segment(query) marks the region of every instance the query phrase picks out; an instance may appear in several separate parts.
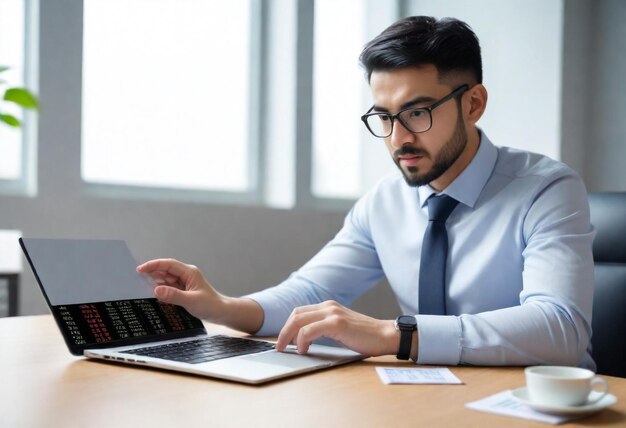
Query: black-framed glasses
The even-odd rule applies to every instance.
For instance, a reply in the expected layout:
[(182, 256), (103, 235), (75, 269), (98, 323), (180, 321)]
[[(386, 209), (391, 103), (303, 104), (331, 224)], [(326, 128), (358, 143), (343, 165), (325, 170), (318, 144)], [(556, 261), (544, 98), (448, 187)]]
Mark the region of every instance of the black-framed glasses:
[(368, 130), (375, 136), (381, 138), (389, 137), (393, 131), (393, 126), (396, 119), (409, 131), (415, 133), (425, 132), (431, 129), (432, 125), (432, 111), (449, 100), (457, 97), (469, 89), (469, 85), (464, 84), (431, 105), (426, 107), (409, 107), (400, 111), (395, 114), (380, 112), (371, 113), (373, 106), (361, 118)]

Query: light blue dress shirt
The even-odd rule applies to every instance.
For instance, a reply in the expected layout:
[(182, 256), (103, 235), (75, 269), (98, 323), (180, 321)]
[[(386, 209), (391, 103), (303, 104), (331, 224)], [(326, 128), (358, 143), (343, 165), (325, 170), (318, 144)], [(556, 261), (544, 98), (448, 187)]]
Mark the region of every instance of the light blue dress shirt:
[(447, 315), (419, 315), (418, 310), (418, 284), (422, 239), (428, 220), (426, 199), (435, 192), (429, 185), (416, 188), (407, 185), (399, 171), (383, 179), (357, 202), (346, 218), (343, 228), (318, 254), (281, 284), (248, 296), (258, 302), (264, 310), (265, 318), (259, 335), (276, 335), (295, 307), (332, 300), (347, 306), (386, 276), (404, 314), (416, 314), (419, 335), (418, 364), (520, 365), (562, 364), (596, 368), (587, 350), (590, 341), (594, 274), (591, 248), (594, 234), (590, 221), (586, 189), (577, 174), (564, 164), (540, 155), (505, 147), (495, 147), (482, 132), (480, 146), (471, 164), (442, 192), (460, 201), (446, 222), (449, 239), (446, 297)]

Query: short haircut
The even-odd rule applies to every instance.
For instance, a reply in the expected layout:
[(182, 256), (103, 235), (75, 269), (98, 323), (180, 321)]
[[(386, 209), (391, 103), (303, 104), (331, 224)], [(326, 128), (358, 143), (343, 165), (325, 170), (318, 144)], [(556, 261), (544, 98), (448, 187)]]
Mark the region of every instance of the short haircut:
[(440, 20), (427, 16), (414, 16), (397, 21), (386, 29), (382, 33), (366, 44), (359, 58), (361, 65), (365, 68), (368, 82), (373, 71), (389, 71), (402, 68), (432, 64), (437, 68), (440, 80), (445, 81), (459, 74), (476, 81), (466, 83), (482, 83), (482, 65), (480, 45), (477, 37), (473, 31), (465, 22), (452, 18), (444, 18)]

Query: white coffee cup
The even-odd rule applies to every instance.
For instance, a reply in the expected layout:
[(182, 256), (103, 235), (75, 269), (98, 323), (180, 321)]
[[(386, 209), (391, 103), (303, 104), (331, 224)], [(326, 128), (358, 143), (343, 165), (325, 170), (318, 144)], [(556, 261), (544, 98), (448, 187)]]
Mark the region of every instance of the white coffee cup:
[[(606, 395), (608, 391), (608, 383), (603, 379), (596, 376), (594, 372), (581, 368), (562, 366), (533, 366), (525, 369), (527, 391), (530, 400), (539, 403), (556, 406), (579, 406), (596, 402)], [(595, 394), (592, 401), (590, 397), (592, 390), (601, 394)]]

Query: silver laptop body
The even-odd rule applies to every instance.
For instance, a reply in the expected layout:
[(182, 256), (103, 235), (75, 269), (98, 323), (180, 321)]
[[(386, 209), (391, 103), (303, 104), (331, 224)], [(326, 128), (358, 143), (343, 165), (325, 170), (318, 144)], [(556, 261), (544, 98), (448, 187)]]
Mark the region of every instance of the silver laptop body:
[(192, 347), (203, 341), (209, 340), (241, 341), (223, 335), (207, 334), (202, 322), (180, 307), (160, 303), (153, 297), (151, 280), (135, 271), (137, 264), (123, 240), (80, 240), (20, 238), (20, 244), (67, 345), (72, 354), (105, 361), (171, 370), (251, 384), (256, 384), (363, 359), (362, 355), (341, 347), (313, 344), (307, 355), (298, 355), (293, 346), (281, 353), (274, 350), (271, 342), (257, 341), (251, 345), (263, 349), (248, 353), (206, 361), (187, 362), (159, 356), (152, 356), (154, 348), (159, 350), (182, 347)]

